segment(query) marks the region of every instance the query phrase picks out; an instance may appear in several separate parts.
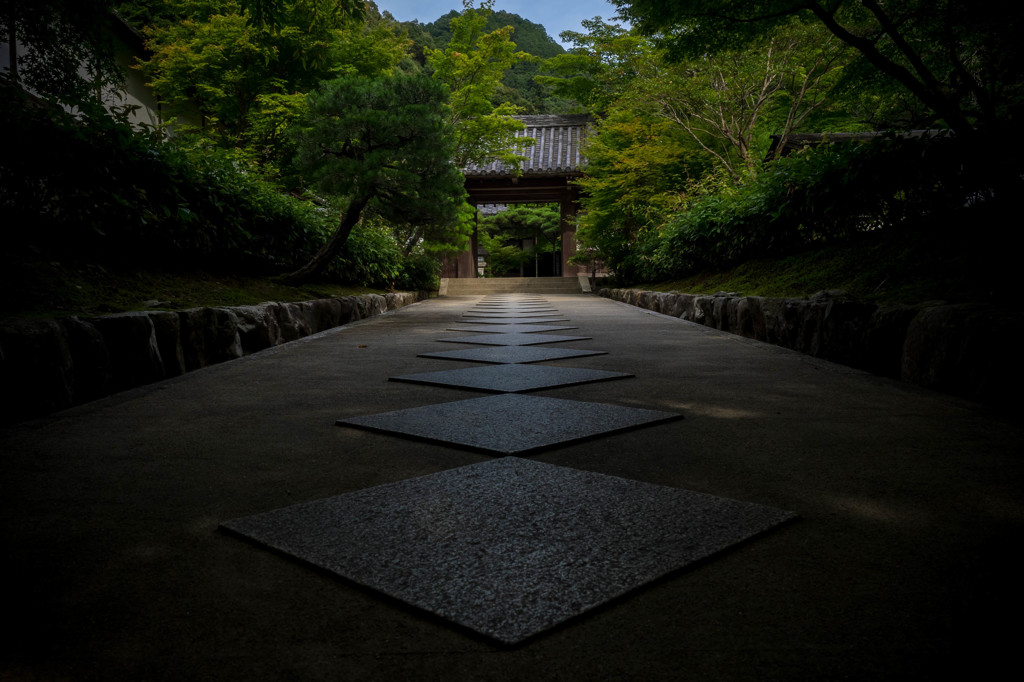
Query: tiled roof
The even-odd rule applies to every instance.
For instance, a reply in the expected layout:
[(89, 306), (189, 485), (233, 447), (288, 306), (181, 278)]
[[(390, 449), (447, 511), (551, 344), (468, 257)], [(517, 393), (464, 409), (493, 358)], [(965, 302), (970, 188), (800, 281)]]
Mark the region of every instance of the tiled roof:
[[(593, 119), (588, 114), (576, 115), (536, 115), (515, 117), (526, 125), (525, 129), (517, 133), (517, 137), (531, 137), (537, 142), (524, 150), (525, 160), (522, 165), (522, 175), (573, 174), (580, 172), (585, 163), (580, 151), (580, 143)], [(461, 170), (468, 177), (490, 177), (511, 176), (512, 172), (506, 164), (497, 161), (484, 165), (471, 165)]]

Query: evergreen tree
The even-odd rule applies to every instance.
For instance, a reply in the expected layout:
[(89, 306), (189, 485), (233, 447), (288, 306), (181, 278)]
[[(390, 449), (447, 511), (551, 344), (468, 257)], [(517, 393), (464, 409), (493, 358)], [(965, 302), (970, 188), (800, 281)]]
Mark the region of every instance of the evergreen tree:
[(406, 224), (414, 214), (420, 224), (453, 230), (457, 225), (459, 209), (464, 203), (463, 177), (451, 162), (454, 152), (445, 104), (449, 93), (442, 84), (421, 75), (381, 76), (370, 78), (352, 74), (330, 82), (309, 96), (308, 111), (300, 127), (298, 165), (308, 180), (325, 193), (346, 197), (346, 205), (334, 235), (306, 265), (285, 277), (289, 282), (310, 279), (323, 271), (340, 252), (353, 228), (358, 224), (368, 206), (386, 220)]

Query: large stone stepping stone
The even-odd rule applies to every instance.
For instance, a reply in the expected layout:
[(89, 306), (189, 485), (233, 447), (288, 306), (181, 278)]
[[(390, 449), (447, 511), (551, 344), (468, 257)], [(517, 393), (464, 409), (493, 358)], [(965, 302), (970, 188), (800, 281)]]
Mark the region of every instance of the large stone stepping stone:
[(437, 404), (338, 420), (337, 425), (355, 427), (398, 436), (462, 447), (497, 455), (511, 455), (531, 453), (561, 445), (679, 419), (683, 416), (676, 413), (587, 402), (514, 394), (492, 396)]
[(528, 364), (498, 364), (390, 377), (391, 381), (423, 384), (500, 393), (518, 393), (626, 378), (636, 376), (628, 373), (579, 368), (543, 366)]
[(792, 513), (771, 507), (517, 458), (503, 458), (305, 503), (226, 522), (221, 527), (506, 644), (516, 644), (606, 602), (797, 517)]

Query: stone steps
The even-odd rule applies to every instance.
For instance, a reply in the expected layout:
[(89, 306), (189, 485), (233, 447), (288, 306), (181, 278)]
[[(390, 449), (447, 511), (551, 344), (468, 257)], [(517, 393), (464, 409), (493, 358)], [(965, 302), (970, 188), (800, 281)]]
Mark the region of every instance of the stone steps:
[(504, 293), (560, 294), (578, 294), (583, 291), (578, 277), (542, 277), (538, 278), (518, 277), (504, 277), (502, 278), (442, 278), (439, 294), (443, 296), (477, 296)]

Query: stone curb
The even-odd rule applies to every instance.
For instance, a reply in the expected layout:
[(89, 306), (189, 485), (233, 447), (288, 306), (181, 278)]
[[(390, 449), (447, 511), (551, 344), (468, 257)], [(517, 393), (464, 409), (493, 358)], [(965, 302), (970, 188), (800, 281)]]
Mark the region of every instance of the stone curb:
[(857, 300), (840, 291), (822, 291), (807, 299), (768, 298), (721, 293), (707, 295), (601, 288), (598, 295), (645, 309), (775, 345), (923, 387), (990, 404), (1019, 404), (1023, 401), (1017, 388), (1024, 379), (1024, 371), (1015, 359), (1017, 342), (1024, 334), (1024, 313), (978, 304), (926, 303), (914, 306), (881, 306)]
[(9, 423), (47, 414), (121, 391), (236, 358), (414, 303), (421, 299), (417, 293), (402, 292), (314, 300), (295, 303), (267, 302), (249, 306), (187, 309), (179, 311), (147, 311), (123, 313), (90, 318), (38, 319), (0, 319), (0, 423)]

